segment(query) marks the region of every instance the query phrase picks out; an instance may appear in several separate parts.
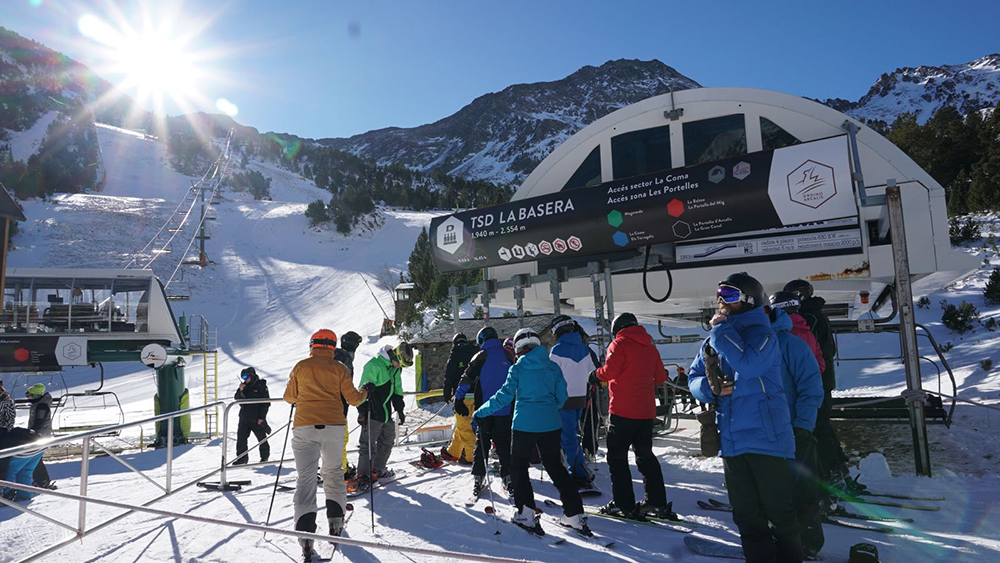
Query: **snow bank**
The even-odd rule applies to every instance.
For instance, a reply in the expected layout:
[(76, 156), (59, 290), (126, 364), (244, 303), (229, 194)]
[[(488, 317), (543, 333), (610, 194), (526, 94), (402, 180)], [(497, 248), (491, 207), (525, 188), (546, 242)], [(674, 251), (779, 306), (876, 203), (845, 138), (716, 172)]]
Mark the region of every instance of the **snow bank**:
[(24, 131), (19, 131), (7, 130), (10, 136), (10, 146), (13, 160), (27, 162), (30, 157), (37, 152), (48, 131), (48, 128), (51, 124), (60, 114), (56, 111), (49, 111), (40, 117), (33, 126)]

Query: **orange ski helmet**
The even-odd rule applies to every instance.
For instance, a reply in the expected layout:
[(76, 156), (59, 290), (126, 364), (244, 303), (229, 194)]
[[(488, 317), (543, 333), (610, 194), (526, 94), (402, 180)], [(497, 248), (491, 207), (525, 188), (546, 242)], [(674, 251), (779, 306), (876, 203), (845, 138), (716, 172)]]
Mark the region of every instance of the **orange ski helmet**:
[(321, 329), (313, 334), (310, 340), (310, 349), (321, 348), (327, 348), (332, 350), (336, 348), (337, 344), (337, 337), (335, 333), (328, 329)]

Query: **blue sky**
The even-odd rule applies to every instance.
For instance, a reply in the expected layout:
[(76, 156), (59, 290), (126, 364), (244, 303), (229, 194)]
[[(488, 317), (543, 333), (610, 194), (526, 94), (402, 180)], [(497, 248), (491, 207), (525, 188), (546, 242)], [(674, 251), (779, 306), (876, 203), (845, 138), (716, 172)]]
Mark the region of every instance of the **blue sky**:
[(196, 96), (182, 96), (183, 106), (168, 100), (165, 111), (177, 115), (183, 107), (216, 112), (215, 101), (223, 97), (239, 107), (237, 121), (255, 127), (313, 137), (346, 136), (381, 127), (421, 125), (449, 115), (479, 96), (518, 83), (560, 79), (581, 67), (620, 58), (658, 59), (706, 86), (741, 86), (765, 88), (809, 97), (859, 99), (882, 73), (904, 66), (963, 63), (1000, 50), (997, 28), (1000, 5), (996, 0), (972, 1), (747, 1), (725, 0), (637, 2), (628, 0), (566, 2), (509, 0), (504, 2), (444, 1), (224, 0), (220, 1), (128, 0), (2, 0), (0, 25), (68, 54), (117, 85), (129, 76), (97, 42), (81, 33), (78, 20), (89, 13), (117, 28), (127, 23), (143, 34), (144, 12), (152, 30), (173, 21), (171, 36), (189, 37), (181, 51), (195, 59), (190, 65), (199, 73)]

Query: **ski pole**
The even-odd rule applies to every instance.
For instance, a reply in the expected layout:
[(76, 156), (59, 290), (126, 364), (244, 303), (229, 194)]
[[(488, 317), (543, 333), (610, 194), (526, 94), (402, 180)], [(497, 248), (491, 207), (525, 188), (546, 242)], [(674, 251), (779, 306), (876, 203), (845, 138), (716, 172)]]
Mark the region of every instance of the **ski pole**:
[(486, 485), (490, 495), (491, 512), (494, 518), (495, 530), (495, 535), (500, 535), (495, 508), (494, 497), (492, 491), (490, 474), (488, 466), (489, 462), (488, 452), (483, 438), (483, 429), (480, 424), (477, 440), (480, 454), (483, 461), (483, 465), (485, 472)]
[[(285, 457), (288, 439), (288, 435), (292, 426), (293, 414), (294, 414), (295, 404), (292, 404), (290, 411), (289, 418), (286, 428), (286, 433), (278, 468), (267, 515), (265, 526), (269, 525), (269, 521), (273, 506), (273, 504), (281, 472), (283, 462)], [(263, 533), (262, 539), (266, 539), (266, 532)]]
[[(371, 442), (371, 413), (369, 412), (366, 418), (367, 428), (368, 456), (369, 466), (368, 468), (370, 473), (374, 472)], [(374, 504), (374, 484), (371, 479), (371, 475), (369, 475), (369, 487), (370, 501), (369, 506), (371, 514), (371, 524), (372, 532), (374, 533), (375, 524), (374, 515), (375, 517)]]

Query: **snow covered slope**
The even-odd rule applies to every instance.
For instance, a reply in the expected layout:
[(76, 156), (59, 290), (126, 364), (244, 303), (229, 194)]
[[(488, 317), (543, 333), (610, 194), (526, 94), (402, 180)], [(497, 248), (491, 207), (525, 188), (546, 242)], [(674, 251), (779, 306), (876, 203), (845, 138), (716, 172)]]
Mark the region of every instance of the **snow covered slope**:
[(995, 107), (1000, 101), (1000, 54), (990, 54), (969, 63), (937, 66), (902, 67), (880, 77), (865, 96), (855, 102), (839, 99), (829, 99), (822, 102), (859, 120), (881, 120), (891, 124), (900, 115), (907, 112), (914, 113), (919, 123), (924, 123), (941, 107), (954, 105), (962, 115), (982, 109)]

